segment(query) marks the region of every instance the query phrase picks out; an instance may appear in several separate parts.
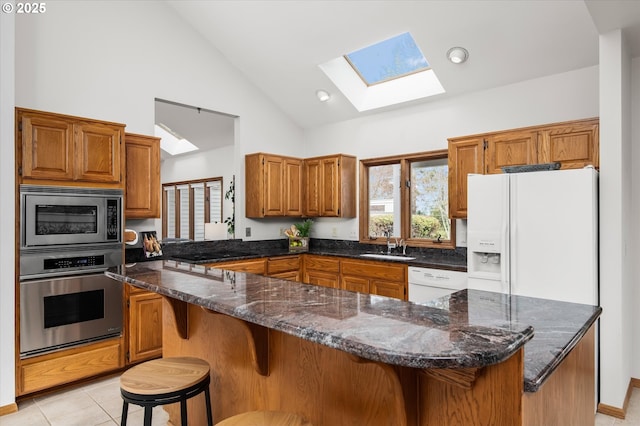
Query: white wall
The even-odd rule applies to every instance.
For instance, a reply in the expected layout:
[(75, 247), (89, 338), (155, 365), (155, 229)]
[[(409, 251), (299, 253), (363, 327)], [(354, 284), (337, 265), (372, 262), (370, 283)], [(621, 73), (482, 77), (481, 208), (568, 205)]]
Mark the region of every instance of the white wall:
[[(640, 276), (640, 219), (640, 176), (640, 167), (632, 167), (632, 216), (631, 220), (632, 226), (631, 251), (632, 255), (631, 257), (634, 268), (632, 276), (632, 284), (635, 290), (632, 300), (634, 305), (633, 313), (634, 311), (633, 324), (637, 325), (633, 328), (633, 354), (632, 377), (640, 379), (640, 308), (640, 281), (636, 278)], [(632, 164), (636, 165), (640, 164), (640, 58), (635, 58), (632, 62), (631, 89), (632, 105), (631, 110), (632, 132)]]
[(600, 36), (600, 171), (600, 302), (602, 307), (600, 349), (601, 369), (600, 402), (613, 407), (622, 407), (631, 375), (633, 348), (633, 329), (637, 328), (633, 323), (633, 296), (635, 284), (631, 279), (630, 235), (632, 227), (631, 218), (631, 123), (630, 119), (631, 101), (630, 60), (621, 30), (617, 30)]
[(15, 159), (14, 150), (14, 14), (0, 13), (0, 193), (4, 202), (0, 204), (0, 343), (0, 407), (5, 407), (14, 403), (15, 399), (14, 319), (15, 315), (14, 306), (15, 258), (14, 254), (15, 240), (15, 207), (12, 202), (15, 198), (14, 163)]
[[(598, 116), (598, 67), (591, 67), (578, 70), (442, 100), (437, 100), (418, 106), (368, 116), (305, 131), (304, 156), (309, 157), (339, 152), (355, 155), (360, 159), (405, 153), (410, 153), (447, 148), (447, 138), (499, 130)], [(357, 220), (342, 221), (318, 219), (311, 234), (315, 237), (332, 238), (333, 228), (337, 228), (338, 239), (356, 239), (358, 228)]]

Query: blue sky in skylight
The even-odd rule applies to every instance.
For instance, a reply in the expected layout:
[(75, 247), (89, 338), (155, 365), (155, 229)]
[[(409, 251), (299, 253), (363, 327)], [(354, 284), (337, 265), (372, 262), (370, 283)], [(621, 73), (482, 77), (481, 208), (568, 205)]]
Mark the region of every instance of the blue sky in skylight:
[(428, 68), (429, 64), (416, 44), (409, 32), (407, 32), (356, 51), (346, 55), (348, 59), (357, 70), (368, 85), (374, 84), (411, 73), (419, 70)]

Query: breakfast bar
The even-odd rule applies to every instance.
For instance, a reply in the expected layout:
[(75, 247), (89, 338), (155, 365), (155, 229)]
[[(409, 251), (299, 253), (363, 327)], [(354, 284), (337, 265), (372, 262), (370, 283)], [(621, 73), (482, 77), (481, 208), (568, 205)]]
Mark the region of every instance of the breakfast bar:
[[(164, 295), (163, 356), (194, 356), (207, 360), (211, 366), (213, 415), (216, 422), (237, 414), (254, 410), (276, 410), (298, 413), (315, 425), (485, 425), (594, 424), (595, 397), (594, 325), (602, 309), (598, 307), (469, 290), (464, 290), (422, 305), (379, 296), (305, 284), (263, 276), (165, 260), (113, 267), (106, 272), (108, 277)], [(204, 424), (204, 400), (193, 397), (188, 411), (192, 424)], [(173, 420), (179, 417), (178, 409), (167, 408)]]

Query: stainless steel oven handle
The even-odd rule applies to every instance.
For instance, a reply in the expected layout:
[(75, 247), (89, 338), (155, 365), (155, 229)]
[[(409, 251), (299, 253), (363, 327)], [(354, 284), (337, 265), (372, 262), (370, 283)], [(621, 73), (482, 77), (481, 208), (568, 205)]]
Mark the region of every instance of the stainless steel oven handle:
[(19, 281), (22, 282), (36, 279), (49, 278), (70, 277), (79, 276), (79, 277), (92, 274), (96, 274), (103, 273), (109, 269), (107, 268), (98, 268), (94, 269), (84, 269), (72, 271), (53, 272), (36, 274), (32, 274), (24, 276), (20, 276)]

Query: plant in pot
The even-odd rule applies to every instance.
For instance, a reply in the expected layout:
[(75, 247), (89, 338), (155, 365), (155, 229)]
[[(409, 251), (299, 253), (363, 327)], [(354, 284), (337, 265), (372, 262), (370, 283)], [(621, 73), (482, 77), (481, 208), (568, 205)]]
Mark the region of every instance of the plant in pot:
[(313, 223), (312, 219), (307, 219), (302, 222), (292, 225), (289, 230), (288, 228), (285, 232), (289, 239), (289, 251), (292, 252), (308, 251), (309, 245), (309, 239), (311, 227)]

